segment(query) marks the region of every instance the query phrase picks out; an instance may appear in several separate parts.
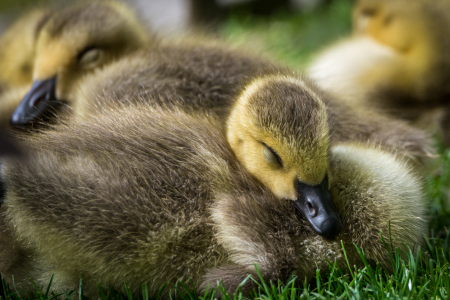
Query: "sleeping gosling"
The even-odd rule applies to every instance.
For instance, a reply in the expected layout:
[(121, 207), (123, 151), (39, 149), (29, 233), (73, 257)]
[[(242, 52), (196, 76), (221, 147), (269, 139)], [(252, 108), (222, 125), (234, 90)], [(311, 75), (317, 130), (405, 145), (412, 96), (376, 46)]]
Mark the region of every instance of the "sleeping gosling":
[(69, 103), (73, 96), (72, 91), (81, 77), (117, 58), (127, 53), (149, 44), (150, 35), (139, 22), (134, 14), (124, 3), (113, 1), (94, 1), (77, 3), (56, 11), (41, 26), (37, 34), (35, 57), (33, 67), (33, 86), (12, 115), (11, 124), (17, 126), (25, 125), (38, 118), (42, 118), (49, 109), (53, 111), (62, 105)]
[[(24, 142), (31, 158), (24, 162), (5, 161), (1, 176), (6, 188), (2, 219), (7, 229), (0, 232), (0, 239), (5, 240), (5, 235), (15, 243), (15, 254), (11, 259), (9, 251), (0, 252), (1, 271), (1, 275), (10, 285), (14, 274), (16, 286), (28, 291), (25, 283), (30, 276), (38, 284), (47, 284), (54, 273), (52, 287), (56, 293), (76, 289), (82, 276), (85, 296), (97, 298), (97, 283), (124, 292), (124, 281), (134, 296), (140, 295), (142, 284), (147, 283), (150, 297), (155, 297), (163, 284), (191, 278), (195, 287), (202, 292), (207, 286), (215, 287), (218, 279), (222, 280), (227, 292), (233, 292), (248, 275), (258, 278), (254, 268), (256, 262), (264, 280), (286, 280), (294, 272), (301, 278), (312, 279), (317, 269), (326, 270), (328, 260), (346, 266), (341, 246), (343, 241), (350, 265), (363, 266), (353, 244), (364, 249), (367, 259), (390, 269), (389, 255), (380, 238), (380, 232), (387, 237), (389, 233), (389, 222), (394, 247), (422, 245), (427, 228), (420, 180), (397, 156), (368, 144), (342, 143), (328, 145), (327, 122), (323, 120), (324, 107), (305, 84), (301, 101), (286, 101), (288, 108), (309, 108), (308, 113), (294, 123), (284, 123), (284, 127), (264, 119), (266, 115), (260, 112), (264, 127), (256, 126), (257, 132), (249, 130), (244, 146), (254, 137), (262, 138), (264, 142), (254, 146), (249, 158), (271, 168), (270, 172), (285, 172), (276, 160), (278, 156), (287, 168), (291, 163), (287, 154), (296, 144), (300, 149), (294, 155), (305, 161), (304, 178), (309, 181), (300, 187), (296, 176), (288, 178), (294, 186), (309, 192), (330, 190), (329, 195), (341, 220), (341, 229), (335, 238), (328, 238), (317, 234), (309, 221), (296, 208), (303, 206), (312, 214), (314, 208), (307, 205), (308, 193), (296, 203), (288, 198), (281, 199), (266, 186), (265, 179), (251, 176), (247, 170), (246, 161), (241, 164), (242, 154), (229, 146), (219, 121), (201, 114), (188, 114), (182, 111), (150, 106), (148, 101), (103, 111), (86, 121), (76, 121), (40, 135), (26, 137)], [(300, 128), (306, 133), (302, 139), (283, 137), (282, 133), (293, 132), (298, 137)], [(248, 279), (241, 289), (247, 295), (256, 285)], [(24, 268), (33, 272), (19, 277), (13, 266)], [(279, 144), (286, 145), (287, 152), (271, 153)], [(288, 175), (298, 172), (294, 164)], [(308, 159), (314, 157), (318, 159), (315, 165)], [(162, 297), (169, 296), (166, 288)]]

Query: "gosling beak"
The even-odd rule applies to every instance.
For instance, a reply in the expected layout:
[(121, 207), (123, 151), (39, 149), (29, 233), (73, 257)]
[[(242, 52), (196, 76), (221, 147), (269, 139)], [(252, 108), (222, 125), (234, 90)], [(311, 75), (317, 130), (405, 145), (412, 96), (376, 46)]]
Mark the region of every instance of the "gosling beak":
[(299, 210), (312, 226), (315, 232), (327, 238), (333, 239), (339, 234), (341, 227), (341, 222), (337, 211), (329, 195), (327, 179), (325, 178), (320, 185), (311, 186), (301, 182), (298, 183), (298, 199), (294, 201), (294, 205), (298, 211)]
[(27, 95), (23, 98), (21, 102), (14, 112), (11, 118), (10, 123), (15, 126), (21, 125), (25, 125), (28, 123), (30, 123), (36, 119), (42, 117), (51, 108), (55, 106), (59, 103), (56, 98), (55, 94), (56, 84), (56, 76), (49, 79), (40, 81), (35, 81)]

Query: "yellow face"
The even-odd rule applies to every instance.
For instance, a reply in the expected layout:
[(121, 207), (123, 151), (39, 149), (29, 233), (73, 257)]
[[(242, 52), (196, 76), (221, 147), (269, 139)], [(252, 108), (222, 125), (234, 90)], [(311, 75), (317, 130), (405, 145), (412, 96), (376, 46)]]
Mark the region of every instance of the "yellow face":
[(313, 186), (319, 185), (326, 175), (328, 164), (328, 134), (327, 115), (325, 109), (322, 111), (323, 117), (317, 125), (320, 129), (315, 137), (317, 141), (293, 141), (288, 137), (278, 134), (274, 135), (266, 130), (255, 125), (252, 115), (248, 113), (248, 104), (242, 96), (237, 102), (232, 110), (227, 123), (227, 138), (230, 145), (239, 160), (251, 174), (266, 186), (280, 199), (298, 200), (298, 182)]
[(281, 75), (272, 75), (259, 78), (248, 84), (236, 101), (227, 120), (227, 139), (237, 158), (250, 173), (264, 185), (269, 188), (278, 199), (287, 200), (292, 203), (292, 212), (299, 211), (315, 232), (327, 238), (333, 239), (339, 234), (341, 226), (340, 218), (329, 194), (326, 176), (328, 164), (329, 143), (328, 138), (328, 116), (326, 108), (313, 84), (309, 83), (301, 78)]
[[(301, 150), (293, 156), (294, 149), (279, 144), (273, 139), (269, 137), (264, 138), (262, 137), (258, 138), (244, 131), (228, 131), (228, 140), (238, 159), (246, 168), (251, 174), (269, 188), (278, 198), (283, 199), (296, 200), (298, 197), (298, 182), (302, 182), (312, 186), (319, 185), (325, 177), (328, 163), (325, 155), (320, 155), (316, 158), (312, 157), (307, 157), (307, 153)], [(299, 157), (303, 156), (304, 160), (293, 160), (292, 156)]]
[[(113, 53), (106, 51), (100, 47), (94, 47), (88, 46), (80, 50), (76, 43), (77, 39), (70, 39), (65, 37), (56, 40), (43, 31), (40, 37), (37, 45), (36, 56), (34, 67), (33, 78), (34, 81), (41, 81), (57, 76), (56, 98), (64, 100), (69, 100), (77, 82), (82, 76), (101, 66), (113, 58)], [(79, 40), (85, 39), (80, 32)]]
[(147, 44), (149, 40), (149, 36), (134, 14), (122, 3), (111, 1), (94, 1), (79, 3), (60, 10), (50, 15), (42, 21), (36, 29), (36, 48), (33, 67), (33, 81), (30, 89), (11, 116), (11, 125), (20, 126), (53, 119), (62, 106), (73, 106), (80, 79), (111, 61), (140, 48)]

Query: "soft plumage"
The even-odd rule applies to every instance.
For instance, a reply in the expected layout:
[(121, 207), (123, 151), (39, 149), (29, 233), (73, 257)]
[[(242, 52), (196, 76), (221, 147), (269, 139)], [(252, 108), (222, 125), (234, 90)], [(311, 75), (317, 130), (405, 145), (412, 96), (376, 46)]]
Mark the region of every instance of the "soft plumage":
[[(219, 115), (224, 121), (231, 107), (246, 85), (259, 76), (281, 75), (299, 77), (290, 70), (260, 56), (238, 49), (234, 49), (222, 42), (209, 41), (203, 36), (175, 39), (151, 37), (134, 18), (132, 13), (124, 4), (112, 1), (97, 1), (92, 3), (78, 3), (61, 9), (47, 18), (39, 26), (34, 67), (34, 84), (32, 90), (25, 98), (13, 117), (13, 123), (22, 125), (30, 121), (42, 120), (43, 114), (53, 117), (62, 104), (68, 114), (76, 117), (89, 115), (92, 110), (102, 110), (101, 106), (96, 104), (97, 97), (124, 103), (147, 99), (160, 104), (179, 107), (189, 111), (201, 110)], [(344, 104), (324, 95), (332, 131), (331, 139), (378, 143), (384, 148), (418, 160), (430, 154), (428, 137), (421, 131), (415, 130), (400, 122)], [(10, 93), (11, 100), (21, 93)]]
[[(6, 161), (2, 175), (7, 191), (3, 209), (7, 230), (1, 233), (5, 243), (0, 254), (2, 262), (8, 261), (10, 268), (2, 267), (2, 276), (10, 283), (14, 264), (21, 264), (36, 275), (26, 274), (40, 284), (46, 284), (54, 273), (53, 287), (57, 292), (75, 289), (82, 273), (85, 293), (92, 298), (97, 294), (96, 282), (123, 291), (123, 281), (127, 282), (133, 294), (138, 295), (142, 284), (148, 282), (150, 295), (155, 296), (162, 284), (191, 277), (197, 289), (216, 284), (216, 280), (222, 279), (228, 291), (234, 291), (248, 273), (256, 276), (253, 264), (257, 263), (265, 280), (287, 279), (294, 271), (298, 276), (312, 278), (318, 265), (322, 270), (327, 266), (326, 259), (345, 265), (340, 243), (342, 239), (351, 265), (362, 265), (353, 247), (353, 242), (363, 248), (368, 259), (389, 268), (388, 255), (379, 237), (380, 230), (387, 237), (390, 219), (394, 246), (421, 244), (426, 225), (420, 180), (396, 157), (379, 149), (356, 144), (333, 145), (330, 150), (328, 175), (332, 198), (342, 219), (342, 229), (336, 240), (328, 240), (316, 234), (289, 201), (278, 199), (238, 163), (223, 134), (223, 130), (218, 122), (203, 115), (189, 115), (177, 110), (165, 110), (142, 104), (102, 112), (91, 121), (73, 123), (25, 140), (31, 159), (26, 162)], [(248, 280), (242, 289), (246, 294), (255, 284)], [(27, 280), (15, 274), (16, 285)]]
[[(227, 119), (230, 109), (247, 87), (262, 77), (271, 78), (301, 78), (290, 70), (266, 59), (237, 50), (233, 50), (221, 43), (207, 43), (201, 40), (190, 41), (183, 43), (164, 41), (159, 46), (123, 58), (88, 76), (81, 81), (80, 90), (73, 105), (72, 117), (77, 118), (85, 118), (93, 112), (110, 109), (109, 102), (114, 106), (149, 101), (156, 104), (181, 108), (187, 111), (196, 111), (201, 110), (208, 114), (218, 115), (223, 122)], [(351, 105), (333, 96), (327, 95), (306, 79), (310, 88), (325, 102), (331, 132), (330, 141), (344, 141), (370, 142), (418, 161), (432, 153), (429, 136), (423, 131), (410, 127), (406, 123), (392, 119), (379, 113), (365, 109), (359, 106)], [(290, 97), (294, 99), (298, 94), (291, 94), (287, 91), (275, 97), (279, 102)], [(263, 101), (257, 105), (270, 107), (272, 99), (266, 98), (267, 106)]]
[[(132, 64), (125, 58), (86, 78), (81, 94), (77, 102), (82, 108), (74, 107), (75, 117), (83, 119), (90, 112), (95, 119), (96, 113), (147, 102), (168, 107), (177, 107), (187, 111), (202, 110), (207, 114), (218, 113), (223, 117), (230, 109), (227, 104), (233, 103), (232, 111), (227, 122), (228, 139), (238, 158), (251, 173), (264, 184), (280, 199), (292, 200), (318, 233), (332, 237), (339, 232), (339, 221), (328, 195), (326, 178), (328, 151), (330, 145), (343, 142), (365, 143), (378, 146), (415, 161), (429, 154), (429, 140), (423, 132), (411, 128), (404, 124), (379, 115), (357, 110), (333, 99), (324, 94), (307, 79), (296, 76), (281, 74), (286, 69), (267, 64), (257, 64), (258, 60), (228, 51), (196, 44), (187, 48), (172, 48), (161, 52), (154, 50), (149, 53), (144, 52), (142, 57), (132, 57), (138, 64)], [(176, 54), (191, 58), (196, 55), (195, 63), (187, 63), (191, 60), (174, 59)], [(256, 69), (267, 75), (279, 71), (278, 75), (250, 76)], [(229, 65), (232, 59), (248, 62)], [(152, 59), (144, 60), (149, 54)], [(244, 77), (240, 74), (251, 74)]]

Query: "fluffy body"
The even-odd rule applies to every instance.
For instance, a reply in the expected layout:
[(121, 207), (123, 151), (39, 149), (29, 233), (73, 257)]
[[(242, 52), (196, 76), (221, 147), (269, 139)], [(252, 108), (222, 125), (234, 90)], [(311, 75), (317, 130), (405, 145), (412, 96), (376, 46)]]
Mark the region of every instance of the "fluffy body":
[(311, 65), (308, 71), (311, 77), (324, 89), (335, 95), (339, 96), (343, 100), (355, 105), (359, 102), (359, 97), (368, 98), (371, 90), (366, 87), (372, 82), (371, 78), (366, 80), (367, 73), (381, 66), (394, 63), (399, 59), (399, 56), (394, 50), (371, 39), (372, 38), (363, 37), (342, 41), (338, 43), (328, 50), (323, 51)]
[[(416, 162), (430, 153), (428, 137), (422, 131), (413, 129), (402, 123), (365, 112), (357, 111), (324, 95), (316, 86), (307, 79), (294, 75), (285, 68), (274, 65), (257, 57), (243, 54), (224, 48), (198, 43), (186, 44), (182, 48), (171, 44), (154, 48), (150, 51), (142, 53), (141, 57), (124, 58), (108, 66), (85, 79), (74, 109), (76, 119), (90, 119), (85, 115), (91, 113), (94, 118), (98, 112), (114, 110), (118, 107), (147, 102), (168, 107), (176, 107), (190, 112), (201, 110), (206, 114), (218, 114), (223, 120), (230, 110), (226, 128), (228, 140), (239, 161), (280, 199), (296, 201), (303, 198), (299, 185), (318, 186), (326, 177), (330, 145), (348, 141), (380, 146), (400, 156), (405, 156)], [(266, 151), (274, 151), (282, 161), (268, 160)]]
[(246, 53), (240, 49), (234, 49), (222, 42), (216, 41), (207, 41), (206, 37), (192, 36), (187, 38), (171, 39), (160, 39), (149, 49), (144, 49), (137, 53), (133, 53), (97, 71), (80, 82), (80, 89), (73, 105), (74, 117), (85, 117), (96, 111), (101, 111), (105, 105), (108, 109), (108, 101), (113, 101), (113, 107), (119, 102), (126, 104), (132, 102), (147, 100), (168, 106), (180, 107), (186, 110), (195, 111), (199, 109), (217, 114), (225, 121), (229, 110), (239, 92), (254, 76), (268, 75), (284, 70), (272, 62), (263, 58)]
[[(286, 280), (294, 271), (301, 278), (314, 276), (317, 265), (322, 271), (327, 267), (326, 259), (345, 265), (339, 240), (344, 242), (351, 265), (362, 265), (353, 247), (353, 242), (364, 249), (368, 259), (389, 269), (389, 257), (379, 237), (380, 232), (387, 237), (389, 219), (395, 247), (404, 242), (411, 247), (421, 244), (426, 230), (425, 212), (420, 181), (398, 158), (384, 151), (357, 144), (342, 144), (331, 147), (329, 161), (330, 193), (342, 217), (343, 227), (336, 240), (327, 240), (316, 234), (289, 202), (278, 199), (239, 164), (229, 146), (218, 121), (202, 115), (190, 115), (178, 110), (164, 110), (140, 103), (117, 110), (104, 111), (91, 121), (73, 121), (70, 126), (60, 125), (58, 129), (25, 139), (24, 143), (29, 150), (30, 158), (27, 162), (6, 161), (2, 173), (7, 192), (2, 209), (5, 217), (1, 239), (9, 242), (1, 245), (0, 259), (2, 276), (10, 283), (12, 273), (20, 286), (30, 275), (37, 283), (46, 284), (54, 273), (53, 287), (57, 292), (75, 289), (82, 274), (85, 291), (89, 297), (96, 297), (98, 282), (123, 292), (123, 281), (127, 282), (133, 293), (138, 296), (142, 283), (148, 283), (151, 296), (155, 296), (163, 283), (192, 278), (195, 286), (202, 289), (208, 284), (215, 287), (217, 279), (222, 279), (228, 291), (233, 292), (248, 273), (256, 276), (253, 264), (257, 263), (265, 280)], [(18, 265), (32, 271), (22, 277), (13, 272)], [(245, 294), (255, 286), (251, 280), (242, 287)]]
[[(258, 56), (246, 54), (239, 50), (234, 50), (221, 43), (207, 43), (200, 39), (186, 41), (177, 42), (164, 40), (150, 50), (145, 50), (123, 58), (95, 72), (81, 81), (80, 89), (73, 104), (72, 117), (84, 119), (97, 111), (113, 109), (117, 106), (146, 101), (170, 107), (177, 107), (187, 111), (203, 111), (207, 114), (216, 114), (224, 123), (237, 99), (244, 99), (243, 94), (248, 85), (262, 77), (279, 78), (302, 78), (290, 70)], [(411, 127), (404, 123), (375, 112), (367, 111), (325, 94), (308, 79), (302, 79), (325, 103), (330, 131), (330, 142), (352, 141), (379, 145), (385, 149), (416, 160), (430, 156), (432, 149), (429, 137), (425, 132)], [(304, 89), (303, 85), (290, 84), (292, 88), (278, 94), (264, 97), (256, 104), (255, 108), (269, 107), (273, 109), (282, 108), (286, 99), (295, 99), (300, 95), (294, 91)], [(298, 108), (288, 116), (281, 116), (280, 123), (302, 117), (303, 112)], [(277, 103), (271, 106), (271, 100)], [(280, 91), (284, 90), (281, 82)], [(283, 111), (288, 111), (284, 106)]]

